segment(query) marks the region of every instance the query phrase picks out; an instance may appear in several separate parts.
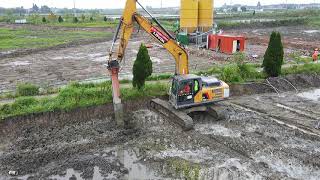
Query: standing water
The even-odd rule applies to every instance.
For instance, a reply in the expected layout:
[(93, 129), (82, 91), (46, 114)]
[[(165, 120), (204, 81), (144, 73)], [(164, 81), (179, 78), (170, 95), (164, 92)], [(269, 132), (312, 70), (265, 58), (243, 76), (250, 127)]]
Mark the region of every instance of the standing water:
[(320, 101), (320, 89), (316, 89), (314, 90), (313, 90), (305, 92), (298, 94), (299, 97), (301, 97), (315, 101)]

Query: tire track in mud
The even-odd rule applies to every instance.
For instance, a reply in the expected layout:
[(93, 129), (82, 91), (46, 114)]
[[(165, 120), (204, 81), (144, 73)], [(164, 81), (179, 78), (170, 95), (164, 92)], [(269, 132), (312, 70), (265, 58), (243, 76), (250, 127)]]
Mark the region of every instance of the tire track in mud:
[[(236, 100), (232, 100), (228, 102), (243, 108), (247, 110), (253, 111), (260, 114), (262, 116), (267, 116), (272, 118), (280, 124), (284, 124), (294, 129), (298, 129), (305, 133), (310, 133), (314, 135), (319, 136), (320, 132), (316, 127), (319, 122), (319, 117), (317, 113), (312, 110), (317, 108), (318, 106), (313, 107), (313, 105), (309, 106), (307, 105), (312, 102), (303, 99), (289, 93), (280, 96), (270, 95), (253, 96), (249, 97), (243, 97)], [(303, 110), (300, 106), (305, 107)]]
[[(212, 138), (221, 142), (226, 142), (227, 146), (232, 149), (235, 149), (243, 154), (248, 154), (249, 158), (255, 162), (268, 168), (272, 169), (272, 173), (268, 174), (268, 177), (276, 175), (276, 177), (298, 177), (302, 178), (305, 174), (311, 173), (310, 178), (320, 178), (319, 162), (317, 157), (320, 155), (320, 139), (318, 135), (317, 136), (302, 133), (282, 125), (279, 126), (277, 121), (270, 121), (268, 116), (261, 116), (261, 113), (246, 109), (240, 106), (231, 104), (239, 113), (239, 109), (252, 113), (250, 119), (244, 118), (245, 123), (238, 119), (233, 120), (229, 118), (228, 122), (217, 122), (222, 126), (232, 130), (240, 132), (240, 136), (235, 138), (231, 138), (227, 136), (220, 135), (213, 135)], [(304, 148), (296, 147), (292, 147), (296, 141), (310, 147)], [(292, 167), (299, 167), (303, 167), (301, 171), (296, 173), (292, 171)], [(256, 126), (256, 130), (249, 129), (251, 125)], [(313, 169), (315, 173), (313, 173), (307, 169)], [(229, 102), (223, 104), (230, 106)], [(310, 144), (309, 141), (315, 142)], [(284, 160), (278, 160), (279, 158)], [(277, 163), (273, 163), (277, 160)]]
[[(266, 114), (244, 107), (242, 103), (235, 104), (232, 99), (221, 103), (228, 109), (228, 115), (227, 120), (214, 122), (202, 121), (200, 120), (196, 122), (195, 131), (183, 132), (177, 130), (177, 127), (165, 129), (167, 125), (162, 126), (163, 132), (160, 134), (155, 133), (160, 140), (162, 136), (166, 137), (163, 133), (168, 132), (177, 139), (174, 147), (187, 143), (194, 149), (193, 145), (197, 147), (207, 147), (211, 151), (217, 152), (221, 154), (225, 154), (229, 158), (224, 158), (224, 162), (228, 159), (237, 158), (246, 163), (249, 170), (244, 172), (251, 171), (256, 175), (259, 175), (264, 178), (275, 178), (275, 179), (303, 177), (304, 176), (315, 179), (320, 178), (319, 161), (320, 149), (320, 140), (319, 135), (304, 129), (299, 128)], [(176, 152), (169, 159), (174, 157), (189, 160), (182, 154), (188, 154), (188, 149), (176, 151), (170, 150), (164, 151), (168, 153)], [(217, 166), (217, 162), (208, 161), (202, 166), (213, 167)], [(192, 141), (184, 142), (178, 139), (192, 139)], [(156, 122), (150, 126), (158, 126)], [(169, 161), (165, 157), (162, 161)], [(299, 170), (296, 173), (294, 170), (295, 168)], [(161, 120), (165, 122), (170, 120)], [(201, 142), (201, 145), (196, 146)]]

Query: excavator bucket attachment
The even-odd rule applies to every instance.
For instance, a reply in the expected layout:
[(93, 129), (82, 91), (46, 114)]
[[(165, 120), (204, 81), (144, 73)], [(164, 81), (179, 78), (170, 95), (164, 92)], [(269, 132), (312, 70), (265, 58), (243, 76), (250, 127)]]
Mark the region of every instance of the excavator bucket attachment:
[(159, 113), (165, 118), (182, 127), (183, 130), (186, 131), (193, 129), (194, 124), (192, 118), (185, 113), (185, 112), (177, 110), (168, 102), (157, 98), (158, 99), (155, 99), (151, 100), (150, 105), (151, 110), (152, 110)]

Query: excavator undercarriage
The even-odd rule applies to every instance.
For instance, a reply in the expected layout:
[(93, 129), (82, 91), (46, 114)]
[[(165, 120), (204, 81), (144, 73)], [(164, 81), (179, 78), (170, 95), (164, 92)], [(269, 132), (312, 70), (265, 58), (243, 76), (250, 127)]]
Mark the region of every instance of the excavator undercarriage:
[(193, 129), (195, 120), (196, 121), (211, 121), (224, 120), (226, 115), (225, 110), (224, 108), (216, 104), (211, 104), (187, 108), (178, 110), (173, 107), (168, 101), (157, 98), (150, 101), (150, 103), (149, 108), (153, 111), (161, 115), (162, 117), (171, 122), (177, 124), (185, 131), (187, 131)]

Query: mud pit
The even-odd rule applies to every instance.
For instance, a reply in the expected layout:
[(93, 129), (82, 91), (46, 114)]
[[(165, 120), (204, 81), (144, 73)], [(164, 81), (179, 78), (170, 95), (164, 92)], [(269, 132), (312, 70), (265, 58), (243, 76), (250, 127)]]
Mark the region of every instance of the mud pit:
[(194, 130), (184, 133), (180, 128), (147, 109), (139, 108), (129, 114), (131, 128), (124, 130), (117, 129), (111, 116), (77, 119), (60, 122), (54, 118), (49, 121), (39, 119), (36, 121), (28, 120), (17, 123), (9, 123), (1, 128), (0, 153), (0, 179), (9, 179), (8, 171), (13, 170), (19, 173), (18, 179), (127, 179), (140, 179), (187, 178), (194, 177), (206, 179), (320, 179), (320, 132), (317, 128), (320, 104), (318, 100), (312, 100), (301, 95), (303, 94), (290, 93), (255, 95), (235, 98), (221, 103), (228, 110), (227, 119), (222, 121), (212, 121), (197, 119)]

